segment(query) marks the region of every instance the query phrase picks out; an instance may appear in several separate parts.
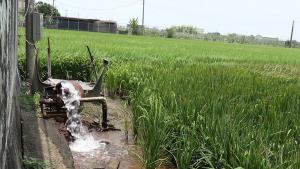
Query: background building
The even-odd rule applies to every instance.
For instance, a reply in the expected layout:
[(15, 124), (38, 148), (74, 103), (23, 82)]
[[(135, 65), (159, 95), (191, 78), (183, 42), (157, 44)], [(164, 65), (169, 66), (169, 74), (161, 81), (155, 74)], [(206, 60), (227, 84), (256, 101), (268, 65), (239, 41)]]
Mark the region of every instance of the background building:
[(20, 12), (20, 8), (21, 9), (23, 10), (25, 7), (25, 0), (18, 0), (18, 8)]
[(113, 21), (106, 21), (94, 19), (73, 18), (70, 17), (53, 17), (51, 23), (51, 24), (45, 26), (52, 29), (53, 29), (76, 30), (81, 31), (102, 32), (107, 33), (117, 33), (117, 23)]
[(25, 19), (24, 15), (25, 7), (25, 0), (18, 0), (18, 24), (19, 26), (23, 26), (24, 24)]

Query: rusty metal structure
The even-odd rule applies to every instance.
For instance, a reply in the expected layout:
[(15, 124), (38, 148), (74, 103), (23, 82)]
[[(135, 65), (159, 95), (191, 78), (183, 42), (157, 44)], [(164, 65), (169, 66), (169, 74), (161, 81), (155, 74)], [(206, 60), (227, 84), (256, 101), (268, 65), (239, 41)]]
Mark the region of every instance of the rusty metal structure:
[[(63, 100), (61, 98), (61, 91), (59, 88), (60, 83), (66, 81), (71, 83), (80, 94), (81, 98), (80, 97), (80, 102), (89, 102), (100, 103), (102, 108), (102, 129), (108, 129), (107, 107), (107, 103), (106, 99), (101, 91), (102, 91), (102, 86), (103, 80), (105, 75), (108, 70), (109, 61), (103, 58), (103, 66), (102, 71), (95, 85), (92, 85), (91, 83), (74, 80), (70, 80), (56, 79), (49, 77), (46, 81), (42, 81), (40, 77), (39, 70), (39, 66), (38, 55), (35, 61), (35, 68), (34, 75), (32, 83), (34, 90), (43, 93), (42, 99), (40, 101), (40, 105), (43, 118), (48, 118), (60, 116), (65, 118), (67, 115), (67, 111), (64, 104)], [(88, 47), (89, 55), (90, 53), (91, 62), (93, 66), (95, 65), (93, 57)], [(51, 57), (48, 57), (48, 66), (51, 62)]]

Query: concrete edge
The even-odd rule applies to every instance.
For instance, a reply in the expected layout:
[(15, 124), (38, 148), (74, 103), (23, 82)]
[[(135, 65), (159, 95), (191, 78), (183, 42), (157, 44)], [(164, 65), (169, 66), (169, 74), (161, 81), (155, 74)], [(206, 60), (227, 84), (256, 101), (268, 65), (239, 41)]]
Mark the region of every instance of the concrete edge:
[(47, 137), (49, 137), (54, 144), (56, 145), (59, 150), (59, 153), (62, 155), (64, 164), (67, 168), (74, 169), (74, 162), (71, 150), (70, 151), (69, 145), (64, 136), (58, 132), (58, 130), (53, 121), (43, 119), (39, 119), (40, 127)]

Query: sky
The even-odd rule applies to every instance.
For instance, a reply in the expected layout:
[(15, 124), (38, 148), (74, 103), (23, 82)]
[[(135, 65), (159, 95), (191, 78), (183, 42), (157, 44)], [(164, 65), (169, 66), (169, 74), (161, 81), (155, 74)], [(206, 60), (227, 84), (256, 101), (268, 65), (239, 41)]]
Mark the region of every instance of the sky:
[[(246, 35), (259, 35), (278, 38), (285, 40), (289, 39), (291, 30), (292, 21), (295, 20), (294, 39), (300, 41), (300, 0), (145, 0), (145, 25), (150, 27), (165, 28), (178, 25), (190, 25), (202, 28), (207, 32), (219, 32), (223, 34), (236, 33)], [(109, 20), (114, 20), (120, 25), (126, 25), (131, 18), (138, 18), (141, 24), (142, 18), (142, 14), (143, 0), (55, 0), (55, 4), (62, 16)], [(52, 4), (54, 0), (39, 0)]]

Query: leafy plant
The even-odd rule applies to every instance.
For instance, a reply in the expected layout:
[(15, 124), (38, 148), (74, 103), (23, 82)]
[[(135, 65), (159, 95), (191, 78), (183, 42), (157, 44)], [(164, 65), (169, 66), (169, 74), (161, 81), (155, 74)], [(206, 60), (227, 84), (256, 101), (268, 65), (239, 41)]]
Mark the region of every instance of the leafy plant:
[(138, 18), (132, 18), (129, 22), (129, 26), (131, 30), (131, 33), (134, 35), (138, 35), (139, 33), (139, 27)]
[(41, 94), (37, 92), (35, 93), (34, 93), (33, 97), (33, 101), (36, 109), (40, 106), (40, 102), (39, 104), (41, 98)]
[(167, 34), (167, 38), (174, 38), (175, 37), (175, 33), (176, 33), (174, 28), (169, 28), (167, 29), (166, 30)]
[(56, 16), (60, 16), (60, 14), (58, 10), (58, 9), (51, 5), (50, 4), (39, 1), (40, 2), (35, 3), (35, 10), (40, 13), (42, 13), (45, 18), (50, 17)]
[(47, 164), (46, 163), (35, 158), (29, 157), (25, 157), (23, 160), (24, 168), (27, 169), (43, 169), (47, 168)]

